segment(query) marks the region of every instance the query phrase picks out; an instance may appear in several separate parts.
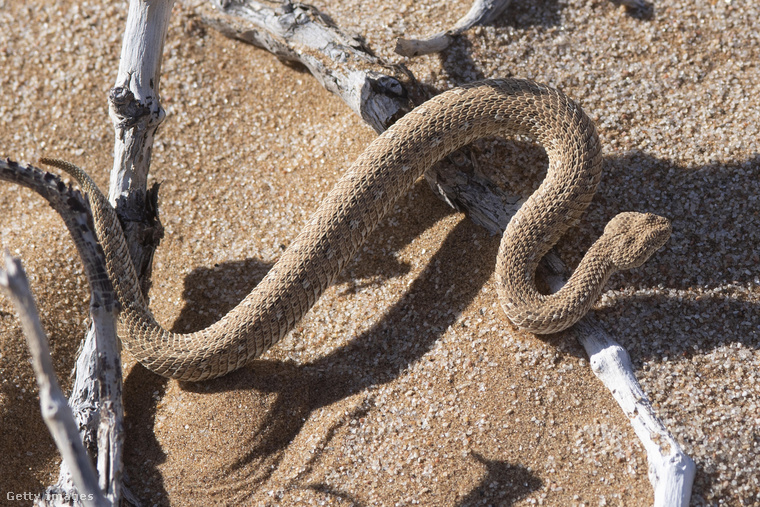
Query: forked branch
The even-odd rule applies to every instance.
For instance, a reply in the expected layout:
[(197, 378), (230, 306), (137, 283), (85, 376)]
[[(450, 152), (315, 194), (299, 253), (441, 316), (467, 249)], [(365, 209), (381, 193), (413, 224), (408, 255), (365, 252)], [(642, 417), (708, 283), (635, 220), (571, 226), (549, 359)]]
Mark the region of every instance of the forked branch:
[[(31, 295), (20, 278), (20, 266), (7, 259), (6, 285), (14, 291), (10, 294), (21, 317), (22, 325), (34, 358), (35, 372), (39, 384), (43, 416), (64, 458), (57, 485), (50, 487), (41, 503), (45, 505), (63, 505), (66, 499), (78, 497), (87, 505), (117, 505), (121, 496), (123, 423), (121, 360), (116, 336), (117, 304), (107, 273), (103, 254), (95, 238), (89, 208), (79, 192), (73, 190), (54, 175), (29, 166), (0, 159), (0, 179), (27, 187), (44, 197), (62, 218), (76, 246), (83, 263), (91, 291), (90, 313), (93, 324), (78, 363), (77, 374), (69, 405), (65, 400), (55, 378), (47, 347), (47, 340), (41, 328)], [(92, 467), (92, 461), (97, 461), (97, 475)], [(94, 476), (96, 492), (91, 487)]]

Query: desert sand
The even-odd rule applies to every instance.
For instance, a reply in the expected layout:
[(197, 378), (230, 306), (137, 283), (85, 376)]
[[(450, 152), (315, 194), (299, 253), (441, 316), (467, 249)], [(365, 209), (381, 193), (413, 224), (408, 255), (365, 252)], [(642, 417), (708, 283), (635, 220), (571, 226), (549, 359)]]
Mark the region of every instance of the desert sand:
[[(246, 368), (215, 381), (191, 384), (161, 379), (125, 355), (126, 471), (130, 488), (145, 505), (648, 505), (653, 501), (645, 454), (623, 413), (591, 371), (584, 353), (569, 332), (542, 339), (514, 329), (502, 315), (492, 281), (498, 240), (443, 204), (421, 180), (395, 207), (326, 295), (284, 341)], [(516, 76), (544, 82), (576, 99), (597, 125), (604, 147), (604, 175), (597, 195), (583, 220), (559, 245), (560, 256), (572, 267), (615, 214), (629, 210), (654, 212), (672, 219), (674, 233), (668, 244), (639, 269), (614, 276), (595, 311), (607, 330), (629, 351), (638, 377), (660, 417), (698, 466), (691, 505), (760, 506), (760, 69), (759, 4), (751, 0), (657, 0), (651, 18), (641, 18), (606, 0), (515, 2), (493, 26), (471, 29), (442, 54), (407, 60), (392, 54), (395, 37), (432, 34), (451, 25), (470, 8), (467, 2), (330, 0), (316, 2), (339, 26), (363, 34), (379, 56), (407, 64), (420, 81), (442, 90), (480, 78)], [(151, 182), (160, 182), (160, 212), (166, 235), (156, 254), (150, 305), (161, 323), (177, 331), (197, 330), (215, 321), (245, 296), (294, 237), (343, 171), (376, 134), (307, 73), (205, 27), (199, 16), (211, 11), (210, 3), (178, 0), (165, 48), (161, 93), (167, 115), (153, 150)], [(67, 159), (87, 169), (107, 189), (113, 135), (105, 100), (116, 75), (127, 2), (0, 0), (0, 155), (34, 163), (43, 155)], [(0, 244), (24, 261), (49, 336), (57, 372), (66, 388), (86, 325), (88, 293), (82, 267), (60, 220), (39, 196), (11, 184), (0, 184)], [(56, 480), (60, 459), (40, 417), (36, 386), (18, 321), (7, 299), (0, 297), (0, 495), (38, 491)], [(478, 144), (480, 170), (512, 192), (528, 192), (539, 184), (545, 168), (541, 150), (523, 142), (491, 140)]]

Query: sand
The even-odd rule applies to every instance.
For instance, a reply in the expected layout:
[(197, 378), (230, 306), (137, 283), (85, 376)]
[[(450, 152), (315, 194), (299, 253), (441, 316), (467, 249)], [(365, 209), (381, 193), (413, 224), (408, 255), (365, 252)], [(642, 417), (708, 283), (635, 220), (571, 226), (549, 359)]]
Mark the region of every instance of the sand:
[[(249, 367), (213, 382), (185, 384), (158, 378), (125, 355), (126, 471), (131, 489), (147, 505), (649, 505), (653, 498), (644, 452), (625, 416), (590, 370), (583, 351), (566, 332), (545, 340), (513, 329), (502, 315), (492, 281), (498, 241), (438, 200), (422, 180), (399, 202), (335, 284), (284, 341)], [(751, 0), (657, 1), (652, 19), (642, 19), (609, 1), (516, 2), (494, 26), (472, 29), (444, 53), (407, 62), (417, 78), (442, 90), (482, 77), (525, 76), (556, 87), (578, 100), (596, 123), (604, 146), (605, 171), (599, 192), (581, 224), (560, 243), (559, 254), (573, 266), (613, 215), (625, 210), (651, 211), (672, 219), (673, 239), (642, 268), (614, 276), (596, 311), (608, 331), (629, 351), (638, 377), (659, 415), (697, 465), (692, 505), (760, 505), (760, 126), (760, 41), (756, 27), (760, 6)], [(161, 88), (167, 115), (154, 147), (151, 182), (161, 182), (160, 209), (166, 235), (156, 254), (151, 306), (160, 321), (176, 331), (200, 329), (221, 316), (252, 288), (295, 236), (336, 179), (376, 135), (310, 76), (257, 49), (226, 39), (197, 21), (211, 7), (197, 0), (177, 3), (166, 45)], [(113, 136), (105, 101), (116, 75), (126, 3), (0, 0), (0, 155), (33, 162), (42, 155), (66, 158), (88, 170), (106, 188)], [(88, 296), (81, 264), (59, 218), (33, 193), (4, 183), (0, 187), (0, 244), (24, 260), (51, 342), (56, 369), (66, 388), (85, 326)], [(7, 299), (0, 297), (0, 495), (37, 491), (55, 481), (60, 459), (40, 417), (36, 387), (18, 322)], [(377, 54), (393, 60), (394, 37), (434, 33), (450, 25), (470, 7), (464, 2), (348, 0), (316, 2), (340, 25), (365, 35)], [(535, 189), (542, 175), (541, 152), (527, 144), (488, 140), (479, 145), (481, 169), (512, 192)]]

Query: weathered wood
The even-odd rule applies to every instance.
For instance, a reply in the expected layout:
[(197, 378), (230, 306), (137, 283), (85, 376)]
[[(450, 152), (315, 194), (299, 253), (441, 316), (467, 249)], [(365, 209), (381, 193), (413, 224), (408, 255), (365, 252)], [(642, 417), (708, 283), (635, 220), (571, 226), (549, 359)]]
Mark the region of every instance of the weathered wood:
[[(424, 38), (414, 39), (397, 38), (394, 51), (401, 56), (411, 57), (440, 52), (448, 48), (457, 36), (476, 25), (486, 25), (491, 23), (503, 13), (513, 0), (475, 0), (470, 10), (449, 29)], [(611, 0), (612, 2), (625, 5), (630, 9), (643, 12), (648, 10), (649, 6), (645, 0)]]
[[(121, 451), (124, 435), (123, 422), (121, 362), (116, 332), (117, 306), (114, 293), (106, 271), (105, 259), (96, 239), (88, 206), (80, 194), (64, 184), (57, 176), (32, 167), (0, 159), (0, 179), (23, 185), (44, 197), (61, 217), (70, 233), (82, 261), (91, 291), (90, 313), (93, 324), (78, 362), (77, 374), (69, 403), (65, 410), (69, 412), (76, 438), (67, 433), (66, 440), (79, 442), (90, 466), (96, 459), (106, 505), (117, 504), (120, 497), (122, 466)], [(68, 505), (65, 500), (76, 495), (89, 494), (89, 489), (82, 489), (83, 472), (80, 455), (74, 462), (63, 453), (80, 452), (74, 448), (63, 449), (58, 445), (64, 458), (57, 485), (49, 487), (39, 505)], [(41, 396), (56, 395), (54, 417), (60, 417), (64, 410), (49, 378), (44, 378), (45, 387), (40, 387)], [(62, 431), (61, 423), (70, 432), (69, 423), (56, 419), (56, 429), (51, 428), (51, 433)], [(39, 342), (40, 336), (29, 336), (29, 327), (24, 326), (28, 338)], [(37, 345), (36, 353), (43, 353), (47, 345)], [(53, 434), (57, 444), (62, 436)], [(102, 421), (109, 421), (108, 426), (102, 427)], [(44, 359), (40, 366), (46, 371)], [(99, 487), (96, 474), (94, 486)], [(77, 447), (77, 443), (64, 444)], [(43, 404), (43, 416), (47, 407)], [(44, 375), (50, 376), (51, 370)]]
[[(114, 166), (111, 176), (109, 199), (119, 215), (130, 246), (130, 252), (146, 292), (149, 288), (153, 254), (162, 234), (156, 208), (157, 188), (147, 190), (147, 181), (154, 135), (166, 115), (159, 102), (159, 84), (163, 47), (174, 0), (130, 0), (119, 71), (114, 85), (108, 97), (110, 115), (115, 129)], [(122, 487), (122, 462), (123, 424), (121, 360), (116, 335), (116, 312), (115, 301), (103, 260), (98, 272), (88, 271), (88, 255), (77, 241), (77, 233), (67, 221), (66, 210), (60, 209), (51, 201), (54, 208), (61, 214), (77, 244), (91, 284), (92, 299), (91, 310), (92, 323), (77, 362), (76, 377), (70, 403), (73, 408), (87, 449), (97, 461), (100, 483), (109, 504), (116, 505), (120, 502)], [(64, 462), (60, 472), (58, 484), (48, 489), (43, 504), (56, 505), (75, 494), (79, 485)], [(30, 180), (28, 186), (49, 199), (55, 192)], [(23, 167), (8, 161), (0, 165), (0, 173), (13, 174)], [(108, 292), (104, 292), (94, 282), (107, 282)], [(56, 180), (62, 191), (66, 187)], [(82, 204), (81, 209), (88, 210), (87, 204)]]
[(4, 269), (0, 269), (0, 285), (14, 304), (22, 326), (32, 358), (32, 363), (38, 386), (42, 416), (60, 452), (66, 467), (70, 472), (78, 492), (70, 494), (86, 506), (105, 507), (111, 505), (101, 493), (98, 483), (98, 476), (81, 440), (76, 423), (55, 375), (47, 338), (42, 328), (32, 295), (20, 261), (13, 258), (6, 252)]
[(203, 18), (205, 22), (225, 35), (260, 47), (284, 60), (304, 65), (326, 89), (342, 98), (347, 105), (379, 134), (413, 108), (409, 94), (411, 74), (402, 66), (389, 64), (374, 56), (361, 37), (344, 32), (332, 24), (329, 19), (314, 7), (306, 4), (285, 2), (276, 10), (256, 2), (235, 2), (224, 0), (213, 0), (221, 15), (214, 18)]
[[(627, 351), (610, 337), (603, 329), (594, 315), (589, 313), (570, 329), (589, 355), (590, 368), (612, 394), (631, 423), (636, 434), (645, 447), (649, 464), (649, 478), (654, 490), (654, 507), (688, 507), (696, 468), (692, 459), (684, 453), (680, 446), (656, 415), (646, 395), (637, 380)], [(550, 254), (542, 262), (540, 273), (554, 292), (558, 290), (567, 282), (567, 270), (556, 255)]]
[(456, 36), (476, 25), (484, 25), (492, 22), (503, 13), (506, 8), (510, 5), (512, 0), (476, 0), (466, 15), (461, 18), (449, 29), (421, 39), (411, 39), (397, 38), (395, 52), (401, 56), (411, 57), (443, 51), (450, 46)]
[[(251, 0), (231, 2), (222, 0), (213, 0), (214, 4), (222, 14), (216, 18), (204, 18), (205, 23), (227, 36), (259, 47), (286, 61), (303, 64), (326, 89), (341, 97), (348, 106), (379, 134), (383, 132), (412, 108), (430, 97), (406, 68), (388, 63), (377, 57), (359, 36), (348, 34), (328, 21), (329, 18), (312, 6), (285, 2), (277, 11)], [(467, 213), (474, 221), (494, 234), (502, 232), (497, 223), (505, 216), (505, 206), (516, 203), (518, 199), (503, 193), (494, 185), (471, 170), (462, 170), (443, 162), (427, 171), (425, 177), (434, 192), (451, 206)]]
[(160, 102), (159, 89), (163, 49), (174, 0), (130, 0), (117, 77), (108, 97), (109, 112), (115, 132), (114, 163), (110, 176), (109, 199), (116, 210), (127, 238), (131, 256), (141, 280), (144, 293), (149, 293), (153, 254), (163, 234), (156, 207), (158, 187), (148, 191), (147, 182), (155, 133), (166, 115)]

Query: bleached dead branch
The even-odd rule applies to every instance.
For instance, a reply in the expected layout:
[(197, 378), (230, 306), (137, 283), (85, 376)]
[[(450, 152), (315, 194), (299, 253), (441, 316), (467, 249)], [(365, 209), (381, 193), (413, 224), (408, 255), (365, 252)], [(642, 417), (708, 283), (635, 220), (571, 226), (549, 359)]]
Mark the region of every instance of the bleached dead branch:
[[(440, 52), (449, 47), (457, 36), (474, 26), (481, 25), (488, 25), (501, 15), (513, 0), (475, 0), (470, 10), (449, 29), (424, 38), (414, 39), (397, 38), (395, 52), (402, 56), (411, 57)], [(612, 2), (622, 4), (633, 10), (642, 11), (646, 10), (648, 6), (645, 0), (611, 0)]]
[[(76, 430), (76, 440), (84, 443), (85, 459), (97, 460), (97, 469), (100, 476), (100, 486), (108, 502), (117, 504), (120, 497), (122, 466), (121, 453), (123, 438), (122, 377), (121, 362), (116, 333), (117, 308), (115, 299), (105, 266), (105, 259), (95, 238), (88, 206), (80, 194), (64, 184), (57, 176), (29, 166), (0, 159), (0, 179), (22, 185), (41, 195), (62, 218), (80, 254), (91, 290), (90, 314), (94, 325), (87, 337), (85, 349), (88, 353), (80, 355), (75, 383), (69, 404), (74, 410), (73, 426)], [(71, 470), (71, 458), (64, 459), (57, 484), (49, 488), (39, 503), (45, 505), (62, 505), (66, 498), (89, 493), (80, 489), (77, 476), (85, 472)], [(58, 407), (55, 413), (60, 413), (64, 408)]]
[(130, 254), (147, 295), (149, 288), (153, 254), (163, 234), (157, 211), (157, 187), (148, 191), (147, 182), (155, 133), (165, 117), (165, 112), (160, 102), (159, 89), (163, 49), (174, 0), (130, 0), (117, 78), (108, 98), (109, 112), (115, 130), (114, 162), (110, 177), (109, 200), (116, 209), (129, 244)]
[[(59, 385), (54, 371), (47, 338), (42, 328), (31, 291), (20, 261), (5, 253), (5, 268), (0, 270), (0, 286), (11, 300), (18, 314), (32, 358), (32, 363), (38, 386), (42, 416), (60, 452), (66, 467), (70, 472), (78, 492), (66, 493), (86, 506), (105, 507), (111, 505), (101, 493), (98, 483), (98, 476), (82, 442), (76, 423), (66, 399)], [(46, 500), (52, 500), (46, 494)]]
[[(592, 370), (608, 389), (630, 421), (636, 434), (645, 447), (649, 464), (649, 479), (654, 489), (655, 507), (688, 507), (696, 469), (694, 462), (683, 450), (656, 415), (653, 408), (635, 376), (628, 352), (605, 332), (593, 314), (588, 314), (571, 329), (587, 353)], [(567, 281), (566, 269), (557, 256), (549, 254), (542, 264), (541, 273), (553, 291), (559, 290)]]
[(476, 25), (484, 25), (492, 22), (503, 13), (510, 4), (512, 0), (476, 0), (466, 15), (458, 20), (451, 28), (428, 37), (420, 39), (411, 39), (397, 38), (395, 52), (401, 56), (411, 57), (443, 51), (450, 46), (456, 36)]
[(283, 2), (278, 9), (272, 9), (258, 2), (243, 2), (223, 0), (214, 0), (214, 4), (224, 16), (204, 21), (225, 35), (260, 47), (284, 60), (303, 64), (326, 89), (342, 98), (346, 104), (377, 132), (381, 133), (412, 108), (408, 92), (410, 73), (403, 67), (386, 63), (373, 55), (361, 37), (349, 34), (333, 25), (326, 16), (312, 6), (298, 3)]
[[(165, 115), (160, 105), (158, 91), (163, 48), (174, 0), (130, 0), (119, 71), (116, 82), (109, 95), (110, 114), (115, 128), (114, 169), (111, 174), (110, 199), (119, 214), (129, 241), (130, 252), (147, 291), (153, 253), (162, 233), (156, 210), (156, 191), (147, 191), (147, 178), (154, 135)], [(77, 362), (76, 377), (70, 401), (87, 450), (97, 461), (101, 487), (110, 503), (117, 506), (122, 494), (122, 454), (123, 432), (122, 383), (121, 361), (116, 335), (116, 305), (105, 267), (99, 247), (86, 223), (89, 218), (87, 205), (77, 201), (76, 196), (61, 197), (67, 190), (57, 177), (8, 161), (0, 162), (0, 177), (29, 187), (49, 200), (65, 221), (79, 250), (90, 282), (92, 295), (91, 312), (92, 321)], [(41, 503), (55, 505), (77, 493), (65, 460), (57, 484), (49, 489)], [(64, 204), (74, 205), (86, 216), (73, 214)], [(88, 237), (80, 237), (83, 230)]]

